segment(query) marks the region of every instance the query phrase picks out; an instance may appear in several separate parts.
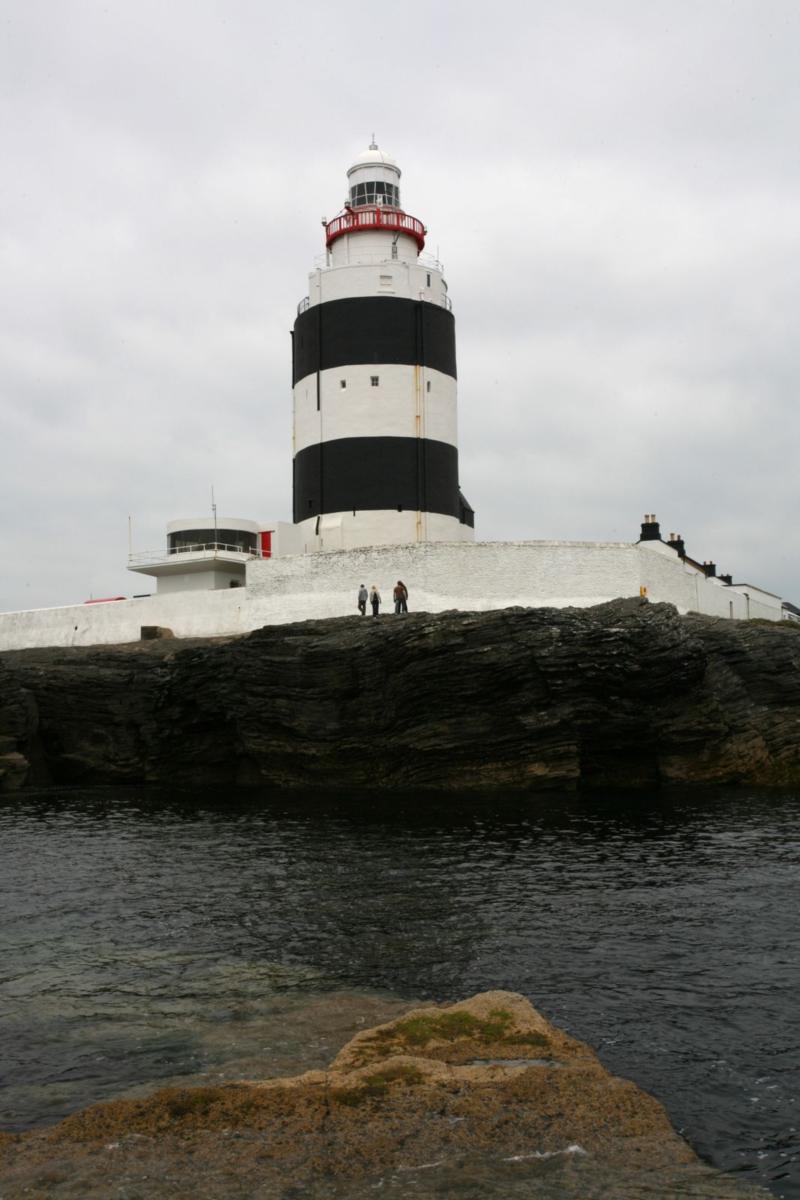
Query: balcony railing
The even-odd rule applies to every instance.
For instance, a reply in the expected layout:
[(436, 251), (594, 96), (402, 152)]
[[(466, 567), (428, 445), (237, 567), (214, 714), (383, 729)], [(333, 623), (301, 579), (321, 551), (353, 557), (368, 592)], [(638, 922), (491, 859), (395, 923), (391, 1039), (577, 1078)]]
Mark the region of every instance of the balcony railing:
[(350, 233), (377, 229), (405, 234), (414, 238), (420, 251), (424, 248), (426, 231), (422, 222), (398, 210), (387, 207), (377, 206), (349, 209), (326, 224), (326, 244), (329, 248), (336, 239)]
[(229, 554), (233, 553), (248, 558), (261, 558), (270, 556), (263, 553), (260, 548), (252, 549), (245, 548), (239, 545), (234, 545), (218, 542), (182, 545), (174, 548), (164, 548), (150, 552), (141, 552), (133, 553), (128, 556), (128, 565), (132, 566), (163, 562), (180, 555), (190, 553), (205, 553), (214, 556), (218, 553)]
[[(445, 293), (436, 298), (425, 295), (420, 291), (419, 295), (421, 299), (426, 299), (429, 303), (438, 304), (448, 310), (446, 311), (452, 311), (453, 306), (449, 296)], [(309, 297), (305, 297), (298, 305), (297, 311), (299, 316), (309, 308), (310, 302)]]

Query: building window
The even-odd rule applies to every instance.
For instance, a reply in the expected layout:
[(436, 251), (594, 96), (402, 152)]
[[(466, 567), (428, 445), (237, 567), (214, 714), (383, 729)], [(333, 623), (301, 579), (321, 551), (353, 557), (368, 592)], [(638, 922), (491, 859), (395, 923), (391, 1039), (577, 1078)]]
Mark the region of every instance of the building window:
[(173, 554), (201, 550), (207, 546), (224, 546), (229, 549), (248, 554), (255, 554), (257, 542), (255, 533), (247, 531), (224, 528), (207, 528), (176, 531), (168, 534), (168, 553)]
[(379, 387), (379, 376), (374, 375), (370, 377), (371, 385), (373, 387)]
[(347, 385), (346, 380), (341, 378), (340, 383), (340, 387), (341, 389), (345, 389)]
[(431, 277), (430, 273), (427, 273), (427, 287), (431, 287)]
[(431, 391), (431, 382), (429, 379), (426, 383), (426, 390), (429, 394)]

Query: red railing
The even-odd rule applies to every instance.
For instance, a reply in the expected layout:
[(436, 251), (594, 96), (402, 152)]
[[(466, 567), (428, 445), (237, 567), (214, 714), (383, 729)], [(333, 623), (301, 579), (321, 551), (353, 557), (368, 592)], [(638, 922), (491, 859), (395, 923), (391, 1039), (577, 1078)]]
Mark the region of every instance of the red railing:
[(347, 210), (326, 224), (326, 244), (329, 248), (336, 239), (346, 234), (377, 229), (406, 234), (414, 238), (420, 251), (424, 248), (425, 240), (425, 228), (421, 221), (396, 209), (366, 206)]

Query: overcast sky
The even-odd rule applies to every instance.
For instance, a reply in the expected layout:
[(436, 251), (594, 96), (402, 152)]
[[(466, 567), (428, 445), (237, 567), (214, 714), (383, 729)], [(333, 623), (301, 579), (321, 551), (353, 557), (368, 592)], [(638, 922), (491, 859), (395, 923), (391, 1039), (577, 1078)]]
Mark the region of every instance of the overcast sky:
[(126, 572), (129, 514), (135, 551), (160, 548), (170, 518), (209, 513), (212, 483), (221, 515), (291, 520), (291, 396), (289, 331), (323, 240), (320, 221), (342, 208), (348, 164), (375, 137), (401, 165), (404, 208), (428, 225), (428, 247), (444, 264), (457, 319), (461, 488), (475, 509), (478, 538), (636, 540), (643, 512), (657, 512), (663, 531), (683, 534), (689, 554), (800, 603), (800, 533), (797, 519), (800, 262), (800, 7), (795, 0), (586, 0), (276, 5), (254, 0), (0, 0), (0, 610), (54, 605), (149, 590), (149, 580)]

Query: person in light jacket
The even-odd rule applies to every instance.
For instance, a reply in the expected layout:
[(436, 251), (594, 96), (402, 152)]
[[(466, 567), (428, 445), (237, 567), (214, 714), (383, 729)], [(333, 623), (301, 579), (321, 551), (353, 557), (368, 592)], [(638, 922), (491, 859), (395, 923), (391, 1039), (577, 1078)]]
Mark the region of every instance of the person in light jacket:
[(379, 609), (381, 602), (381, 596), (377, 586), (373, 584), (369, 593), (369, 599), (371, 604), (373, 617), (377, 617), (379, 614)]
[(361, 615), (364, 616), (366, 612), (366, 606), (368, 598), (368, 592), (366, 586), (362, 583), (358, 591), (357, 604), (358, 609)]

